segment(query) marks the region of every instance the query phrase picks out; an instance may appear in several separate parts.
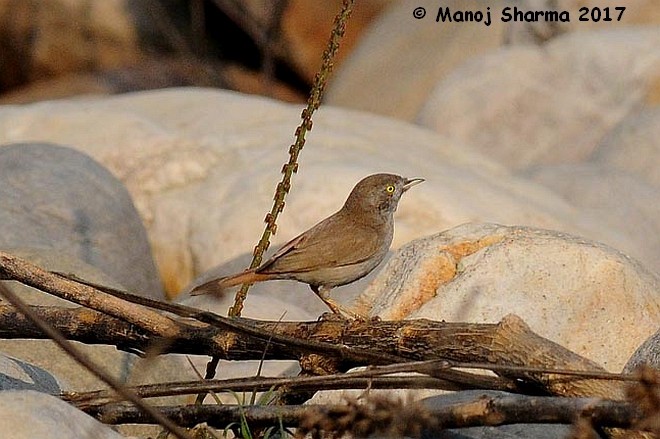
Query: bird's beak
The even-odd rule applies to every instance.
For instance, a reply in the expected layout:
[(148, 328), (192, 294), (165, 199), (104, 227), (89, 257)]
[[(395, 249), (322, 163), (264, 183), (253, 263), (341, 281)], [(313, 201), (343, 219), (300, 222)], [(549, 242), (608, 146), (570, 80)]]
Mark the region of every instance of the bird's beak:
[(412, 179), (406, 179), (404, 180), (403, 191), (404, 192), (416, 185), (425, 181), (424, 179), (420, 178), (414, 178)]

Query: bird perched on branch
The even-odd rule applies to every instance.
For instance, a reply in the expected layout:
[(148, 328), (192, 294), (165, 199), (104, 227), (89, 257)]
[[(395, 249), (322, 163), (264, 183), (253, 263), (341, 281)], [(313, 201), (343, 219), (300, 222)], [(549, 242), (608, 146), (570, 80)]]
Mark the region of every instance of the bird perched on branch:
[(425, 180), (420, 178), (408, 179), (397, 175), (381, 173), (368, 176), (356, 184), (340, 210), (282, 246), (272, 257), (256, 268), (233, 275), (212, 280), (191, 290), (191, 295), (210, 294), (219, 294), (227, 288), (242, 284), (281, 279), (290, 279), (309, 284), (311, 288), (335, 314), (356, 315), (340, 307), (328, 294), (332, 288), (353, 282), (365, 276), (378, 266), (388, 252), (394, 233), (394, 212), (403, 193), (413, 186)]

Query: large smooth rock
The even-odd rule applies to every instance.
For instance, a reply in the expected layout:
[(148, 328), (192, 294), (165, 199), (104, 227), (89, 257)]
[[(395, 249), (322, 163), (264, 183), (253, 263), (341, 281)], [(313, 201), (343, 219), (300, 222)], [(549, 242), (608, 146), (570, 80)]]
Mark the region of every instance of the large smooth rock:
[(420, 124), (448, 137), (454, 141), (469, 144), (511, 168), (520, 169), (539, 164), (575, 163), (588, 158), (596, 149), (601, 139), (628, 115), (639, 110), (660, 78), (660, 28), (655, 27), (641, 30), (630, 29), (566, 34), (541, 47), (523, 46), (505, 48), (480, 57), (457, 68), (445, 79), (437, 84), (417, 118)]
[[(583, 212), (584, 227), (588, 228), (593, 224), (608, 224), (613, 231), (632, 238), (629, 242), (620, 244), (618, 249), (630, 254), (636, 253), (651, 268), (660, 266), (660, 252), (655, 251), (660, 247), (660, 187), (651, 187), (642, 177), (602, 164), (588, 162), (580, 164), (550, 165), (534, 167), (524, 174), (531, 179), (553, 190), (574, 206)], [(636, 243), (646, 240), (649, 245), (644, 248), (638, 247)]]
[(90, 416), (59, 399), (53, 396), (38, 392), (25, 390), (26, 391), (0, 391), (0, 429), (3, 433), (3, 437), (18, 439), (46, 438), (53, 439), (120, 439), (124, 437), (107, 426), (99, 422)]
[(412, 242), (401, 248), (390, 260), (382, 272), (358, 299), (358, 309), (386, 319), (425, 318), (441, 321), (497, 322), (510, 313), (520, 316), (536, 333), (600, 364), (612, 372), (620, 371), (630, 356), (643, 341), (656, 331), (660, 316), (660, 278), (647, 270), (636, 261), (607, 246), (558, 232), (522, 227), (509, 227), (490, 224), (467, 224), (442, 233)]
[(660, 106), (656, 106), (631, 115), (627, 118), (605, 137), (591, 159), (595, 162), (612, 166), (643, 178), (652, 185), (660, 189)]
[[(448, 7), (452, 10), (486, 10), (481, 2), (473, 0), (451, 0), (440, 3), (432, 0), (406, 0), (393, 3), (370, 27), (362, 36), (360, 43), (347, 58), (337, 71), (329, 86), (326, 99), (328, 104), (358, 109), (406, 120), (413, 120), (437, 83), (459, 65), (467, 60), (501, 46), (504, 42), (506, 28), (501, 21), (495, 21), (488, 27), (481, 23), (436, 23), (435, 19), (439, 6)], [(418, 7), (426, 8), (426, 16), (422, 19), (415, 19), (412, 12)]]
[[(113, 175), (88, 156), (74, 149), (46, 144), (20, 144), (0, 147), (0, 248), (50, 270), (74, 274), (95, 283), (121, 288), (128, 288), (136, 293), (162, 299), (163, 294), (144, 228), (126, 189)], [(54, 375), (66, 390), (92, 390), (105, 386), (102, 382), (70, 358), (50, 340), (16, 340), (0, 340), (0, 351), (43, 368)], [(153, 361), (145, 371), (138, 371), (141, 362), (136, 361), (137, 357), (118, 350), (112, 346), (92, 346), (75, 343), (82, 352), (116, 378), (151, 381), (155, 379), (181, 379), (187, 369), (192, 379), (195, 375), (183, 360), (167, 360), (176, 364), (170, 367), (167, 361)], [(3, 282), (3, 287), (12, 290), (27, 303), (44, 306), (76, 306), (71, 303), (14, 282)]]
[(144, 227), (127, 190), (111, 173), (88, 156), (74, 149), (51, 144), (37, 143), (24, 143), (0, 147), (0, 248), (7, 250), (13, 248), (44, 250), (56, 265), (58, 258), (51, 254), (56, 252), (61, 258), (76, 259), (97, 268), (110, 277), (138, 294), (154, 298), (164, 298)]

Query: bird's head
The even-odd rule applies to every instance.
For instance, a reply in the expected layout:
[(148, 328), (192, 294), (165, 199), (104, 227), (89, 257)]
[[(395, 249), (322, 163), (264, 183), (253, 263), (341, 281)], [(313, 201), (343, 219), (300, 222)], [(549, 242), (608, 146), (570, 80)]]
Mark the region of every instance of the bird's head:
[(384, 216), (391, 215), (396, 209), (399, 201), (403, 193), (413, 186), (425, 180), (420, 178), (408, 179), (397, 175), (382, 173), (368, 176), (358, 182), (350, 194), (345, 204), (345, 208), (350, 210), (368, 212), (377, 212)]

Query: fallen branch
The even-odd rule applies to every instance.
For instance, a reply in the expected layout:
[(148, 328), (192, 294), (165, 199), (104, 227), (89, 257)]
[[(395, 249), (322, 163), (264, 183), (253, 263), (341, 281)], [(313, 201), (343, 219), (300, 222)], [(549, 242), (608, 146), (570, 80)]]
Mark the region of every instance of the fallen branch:
[[(354, 371), (342, 374), (318, 376), (278, 377), (257, 377), (164, 383), (135, 386), (128, 388), (142, 398), (148, 398), (192, 394), (211, 391), (216, 392), (229, 391), (233, 392), (250, 391), (275, 391), (284, 389), (289, 393), (324, 390), (347, 389), (413, 389), (438, 389), (454, 391), (470, 389), (484, 389), (514, 392), (520, 390), (516, 381), (491, 376), (477, 375), (450, 369), (450, 365), (440, 361), (428, 361), (373, 367), (363, 371)], [(63, 399), (83, 410), (92, 410), (97, 407), (117, 401), (115, 392), (111, 390), (99, 390), (90, 392), (66, 392), (61, 395)], [(383, 376), (389, 374), (400, 374), (403, 373), (414, 373), (427, 375), (401, 376)], [(435, 375), (444, 378), (439, 378), (428, 375)]]
[[(14, 256), (0, 252), (0, 279), (17, 281), (93, 309), (72, 309), (48, 307), (32, 307), (35, 313), (63, 333), (66, 338), (92, 343), (112, 344), (130, 352), (143, 352), (156, 345), (160, 353), (179, 353), (211, 355), (230, 360), (265, 359), (298, 359), (305, 370), (320, 374), (336, 373), (358, 366), (435, 360), (435, 365), (417, 370), (434, 378), (446, 381), (448, 386), (470, 385), (471, 374), (450, 369), (457, 366), (481, 366), (493, 370), (502, 377), (520, 381), (550, 395), (600, 397), (620, 401), (625, 399), (625, 383), (618, 381), (628, 377), (609, 374), (596, 364), (532, 332), (520, 318), (510, 315), (497, 324), (444, 323), (425, 320), (403, 321), (364, 321), (324, 320), (312, 322), (273, 322), (228, 318), (180, 305), (160, 302), (48, 272)], [(0, 309), (0, 336), (7, 338), (45, 338), (41, 331), (10, 306), (2, 305)], [(624, 433), (614, 430), (612, 436), (623, 437)], [(164, 311), (179, 317), (167, 316)]]
[[(643, 418), (641, 411), (631, 403), (587, 398), (532, 397), (520, 395), (510, 396), (480, 396), (469, 402), (450, 404), (431, 409), (425, 408), (421, 403), (415, 403), (415, 410), (426, 410), (436, 422), (434, 430), (480, 426), (491, 426), (520, 423), (533, 424), (572, 424), (578, 416), (588, 417), (594, 424), (606, 427), (631, 428)], [(189, 427), (205, 422), (214, 427), (222, 428), (244, 415), (251, 428), (261, 428), (277, 425), (281, 421), (285, 427), (297, 427), (312, 414), (330, 417), (340, 406), (323, 406), (319, 405), (299, 406), (249, 406), (208, 404), (201, 406), (192, 405), (176, 406), (157, 406), (161, 412), (182, 426)], [(133, 407), (121, 404), (113, 404), (101, 408), (96, 415), (102, 422), (109, 424), (135, 423), (140, 424), (153, 422), (148, 417)]]

